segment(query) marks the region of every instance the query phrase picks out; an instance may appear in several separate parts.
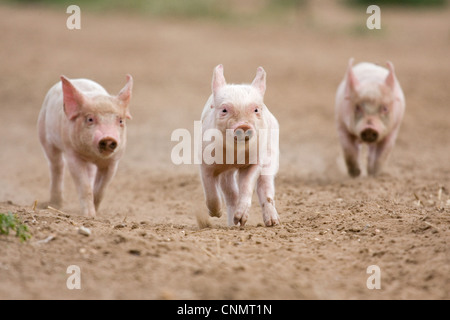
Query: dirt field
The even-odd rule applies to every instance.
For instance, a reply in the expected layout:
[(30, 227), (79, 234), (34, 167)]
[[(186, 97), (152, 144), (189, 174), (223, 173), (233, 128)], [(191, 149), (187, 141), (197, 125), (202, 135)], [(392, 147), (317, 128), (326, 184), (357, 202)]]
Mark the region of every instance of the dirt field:
[[(0, 132), (0, 212), (15, 212), (29, 227), (33, 238), (22, 245), (14, 235), (0, 237), (0, 299), (450, 299), (450, 58), (450, 9), (428, 10), (382, 9), (382, 31), (365, 30), (366, 10), (349, 10), (319, 0), (315, 4), (282, 20), (265, 23), (235, 23), (231, 21), (157, 19), (129, 14), (107, 14), (82, 12), (82, 30), (70, 31), (65, 26), (67, 15), (64, 10), (0, 6), (0, 94), (2, 122)], [(212, 70), (219, 63), (224, 64), (227, 81), (238, 83), (251, 81), (259, 64), (267, 70), (266, 104), (280, 122), (280, 171), (276, 181), (276, 203), (283, 225), (272, 228), (264, 228), (256, 196), (246, 227), (227, 227), (226, 218), (214, 219), (212, 228), (198, 230), (195, 219), (196, 210), (206, 210), (197, 165), (172, 165), (170, 154), (175, 142), (169, 141), (173, 129), (185, 128), (191, 131), (209, 95)], [(67, 171), (65, 179), (65, 204), (61, 213), (50, 210), (33, 210), (33, 203), (47, 201), (49, 196), (49, 171), (36, 134), (37, 117), (46, 92), (63, 74), (71, 78), (86, 77), (98, 82), (115, 95), (124, 85), (126, 72), (132, 74), (135, 82), (131, 111), (134, 119), (128, 122), (128, 147), (116, 176), (108, 190), (96, 219), (78, 216), (79, 205), (72, 180)], [(382, 64), (387, 60), (393, 61), (407, 100), (407, 109), (396, 147), (383, 173), (379, 177), (351, 179), (345, 173), (334, 125), (334, 95), (350, 57)], [(366, 268), (375, 264), (381, 269), (381, 290), (368, 290)], [(68, 290), (66, 270), (72, 264), (81, 268), (81, 290)], [(76, 232), (79, 226), (90, 228), (92, 235), (87, 237)], [(47, 243), (41, 241), (50, 236), (55, 237)]]

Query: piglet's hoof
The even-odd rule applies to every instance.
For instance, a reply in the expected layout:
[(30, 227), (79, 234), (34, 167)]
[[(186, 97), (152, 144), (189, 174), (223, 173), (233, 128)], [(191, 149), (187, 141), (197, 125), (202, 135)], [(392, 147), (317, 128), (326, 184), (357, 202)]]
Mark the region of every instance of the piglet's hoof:
[(220, 218), (222, 215), (222, 211), (220, 210), (215, 212), (209, 211), (209, 216), (211, 217), (215, 217)]
[(235, 225), (237, 225), (244, 226), (246, 223), (248, 219), (248, 214), (242, 213), (237, 212), (234, 216), (234, 220), (233, 220)]

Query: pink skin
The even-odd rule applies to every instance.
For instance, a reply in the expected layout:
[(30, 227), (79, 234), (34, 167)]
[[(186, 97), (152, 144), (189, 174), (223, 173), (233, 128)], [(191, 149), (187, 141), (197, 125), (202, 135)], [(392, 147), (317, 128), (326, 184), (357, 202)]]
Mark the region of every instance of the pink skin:
[(98, 84), (90, 80), (84, 79), (70, 80), (61, 75), (61, 82), (53, 86), (46, 95), (38, 120), (38, 128), (39, 138), (49, 163), (51, 179), (50, 196), (49, 206), (61, 207), (62, 203), (64, 163), (66, 162), (74, 180), (80, 200), (82, 214), (89, 217), (95, 217), (106, 188), (115, 174), (126, 145), (126, 125), (125, 120), (131, 118), (128, 108), (131, 97), (133, 81), (131, 76), (127, 74), (127, 83), (117, 96), (111, 96)]
[[(228, 222), (230, 226), (239, 224), (243, 226), (247, 221), (253, 193), (256, 188), (262, 210), (263, 219), (266, 226), (274, 226), (280, 223), (274, 200), (275, 193), (274, 182), (276, 171), (269, 174), (261, 174), (266, 165), (262, 165), (264, 159), (258, 159), (257, 163), (251, 164), (248, 157), (249, 144), (258, 143), (258, 129), (278, 129), (278, 122), (264, 104), (263, 99), (266, 87), (266, 74), (262, 67), (258, 68), (256, 77), (251, 85), (228, 85), (225, 80), (222, 65), (215, 67), (212, 83), (212, 94), (205, 106), (202, 116), (202, 124), (203, 132), (212, 128), (219, 129), (223, 135), (223, 141), (226, 141), (226, 130), (233, 130), (235, 140), (233, 165), (225, 162), (227, 146), (225, 142), (223, 151), (224, 159), (223, 164), (207, 164), (203, 162), (200, 169), (207, 207), (209, 212), (209, 216), (218, 217), (222, 216), (222, 197), (227, 207)], [(246, 162), (238, 165), (236, 142), (245, 139)], [(268, 156), (276, 165), (277, 171), (279, 150), (268, 145)], [(210, 225), (208, 217), (199, 212), (197, 220), (200, 227), (205, 227)], [(207, 146), (209, 142), (203, 142), (203, 150)]]
[(368, 63), (361, 63), (353, 67), (353, 59), (350, 59), (345, 79), (341, 82), (336, 95), (336, 120), (338, 133), (349, 175), (355, 177), (360, 175), (359, 156), (360, 144), (365, 143), (369, 145), (368, 165), (367, 169), (368, 175), (375, 175), (380, 172), (394, 146), (403, 116), (405, 107), (404, 95), (395, 74), (392, 62), (387, 62), (388, 70), (376, 65)]

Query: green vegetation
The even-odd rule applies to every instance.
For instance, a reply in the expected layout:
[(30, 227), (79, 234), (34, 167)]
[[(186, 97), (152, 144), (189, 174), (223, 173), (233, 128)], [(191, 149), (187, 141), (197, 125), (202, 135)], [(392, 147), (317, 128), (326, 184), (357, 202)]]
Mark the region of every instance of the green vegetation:
[(18, 218), (17, 216), (10, 212), (6, 213), (8, 214), (2, 213), (0, 215), (0, 234), (8, 235), (11, 229), (12, 230), (16, 232), (16, 236), (19, 237), (20, 241), (24, 242), (31, 238), (31, 234), (29, 232), (28, 227), (21, 222)]
[[(267, 18), (273, 15), (277, 16), (291, 12), (302, 8), (313, 0), (257, 0), (249, 1), (227, 0), (132, 0), (128, 1), (116, 0), (5, 0), (12, 4), (39, 5), (58, 7), (67, 7), (74, 4), (92, 11), (111, 11), (134, 12), (155, 16), (176, 17), (204, 17), (208, 18), (234, 20), (238, 18), (243, 19), (251, 19), (259, 17)], [(381, 6), (422, 7), (440, 7), (447, 4), (449, 0), (340, 0), (351, 6), (368, 6), (373, 4)]]
[(439, 7), (443, 6), (447, 4), (447, 0), (347, 0), (347, 3), (351, 5), (367, 6), (371, 5), (386, 6), (391, 6), (412, 7)]
[[(236, 22), (243, 21), (247, 22), (271, 19), (286, 19), (286, 17), (306, 8), (314, 0), (250, 0), (246, 1), (232, 0), (132, 0), (128, 1), (116, 0), (5, 0), (11, 4), (41, 6), (61, 8), (66, 8), (70, 5), (77, 5), (83, 10), (95, 11), (104, 13), (121, 11), (122, 12), (137, 13), (148, 16), (159, 17), (190, 18), (203, 18)], [(340, 0), (342, 4), (357, 7), (368, 6), (373, 4), (381, 6), (392, 6), (418, 8), (438, 8), (447, 4), (449, 0)]]
[(78, 5), (82, 10), (85, 9), (93, 11), (111, 11), (134, 12), (153, 16), (174, 17), (180, 17), (209, 18), (229, 20), (265, 17), (270, 15), (288, 12), (289, 10), (301, 7), (308, 0), (258, 0), (246, 2), (240, 2), (236, 0), (133, 0), (129, 1), (113, 0), (10, 0), (6, 0), (12, 4), (16, 4), (61, 7), (67, 7), (70, 5)]

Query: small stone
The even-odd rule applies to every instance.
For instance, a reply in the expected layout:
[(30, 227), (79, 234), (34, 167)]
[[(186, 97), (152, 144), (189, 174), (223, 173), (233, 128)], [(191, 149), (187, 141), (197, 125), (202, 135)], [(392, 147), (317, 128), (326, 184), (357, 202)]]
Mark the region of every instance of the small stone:
[(90, 229), (83, 226), (80, 226), (78, 229), (78, 233), (83, 235), (85, 236), (89, 236), (91, 235), (91, 231)]
[(135, 256), (139, 256), (141, 255), (141, 251), (136, 249), (132, 249), (128, 251), (128, 253)]
[(160, 297), (158, 297), (162, 300), (172, 300), (176, 299), (175, 294), (174, 296), (173, 292), (167, 290), (164, 290), (160, 293)]

